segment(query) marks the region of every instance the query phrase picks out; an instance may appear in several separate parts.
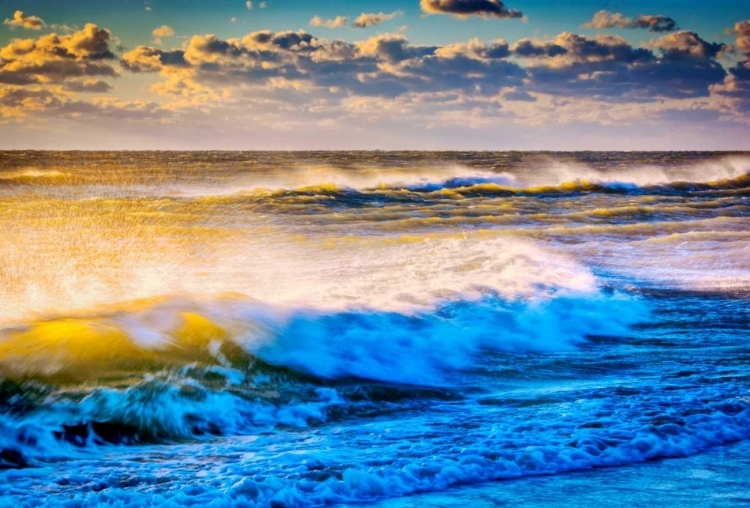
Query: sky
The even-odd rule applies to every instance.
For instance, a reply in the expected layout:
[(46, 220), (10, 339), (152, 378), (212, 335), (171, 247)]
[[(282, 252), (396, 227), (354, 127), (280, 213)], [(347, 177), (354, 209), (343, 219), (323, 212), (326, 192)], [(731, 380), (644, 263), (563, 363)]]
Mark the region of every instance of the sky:
[(738, 0), (612, 0), (608, 1), (496, 0), (106, 0), (0, 0), (0, 149), (259, 150), (402, 149), (433, 150), (750, 150), (750, 2)]

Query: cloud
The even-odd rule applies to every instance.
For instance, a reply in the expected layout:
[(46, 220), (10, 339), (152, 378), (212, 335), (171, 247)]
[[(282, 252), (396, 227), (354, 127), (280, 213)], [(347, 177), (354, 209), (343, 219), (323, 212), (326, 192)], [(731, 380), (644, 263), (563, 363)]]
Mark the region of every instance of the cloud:
[(734, 50), (749, 57), (750, 57), (750, 20), (742, 21), (736, 23), (733, 28), (726, 30), (724, 33), (736, 35), (736, 41), (734, 46)]
[(17, 10), (14, 14), (13, 18), (4, 20), (3, 24), (7, 25), (12, 29), (17, 28), (21, 28), (35, 30), (39, 30), (45, 26), (44, 21), (39, 17), (31, 15), (26, 15), (23, 11)]
[[(248, 10), (252, 10), (254, 6), (254, 2), (251, 0), (249, 0), (245, 2), (246, 9)], [(267, 8), (267, 2), (263, 1), (258, 4), (258, 8), (263, 9)]]
[(53, 30), (65, 34), (69, 34), (74, 32), (80, 30), (80, 26), (61, 24), (51, 24), (50, 27)]
[(13, 120), (19, 120), (34, 114), (56, 119), (65, 118), (85, 118), (88, 122), (98, 117), (113, 120), (127, 120), (166, 118), (170, 115), (169, 111), (150, 101), (124, 101), (109, 97), (97, 98), (90, 101), (74, 100), (71, 93), (102, 93), (111, 89), (108, 84), (94, 80), (83, 80), (69, 83), (65, 87), (53, 86), (49, 87), (31, 86), (25, 87), (0, 85), (0, 117)]
[(673, 58), (696, 58), (700, 59), (715, 58), (722, 50), (726, 49), (726, 45), (719, 43), (710, 43), (704, 40), (696, 33), (689, 31), (681, 31), (663, 36), (651, 42), (651, 46), (662, 50), (666, 56)]
[(466, 17), (474, 15), (484, 17), (509, 18), (522, 18), (524, 14), (520, 11), (515, 9), (508, 9), (501, 0), (420, 0), (421, 9), (426, 13), (431, 14), (448, 14), (460, 17)]
[(0, 116), (16, 120), (31, 115), (62, 115), (63, 108), (74, 102), (74, 94), (105, 93), (112, 91), (112, 86), (100, 77), (117, 77), (118, 73), (113, 64), (116, 58), (109, 46), (113, 39), (110, 32), (93, 24), (86, 24), (84, 28), (69, 34), (62, 35), (51, 33), (35, 39), (14, 39), (0, 49)]
[[(547, 39), (522, 39), (510, 44), (506, 40), (483, 41), (476, 38), (451, 44), (429, 45), (411, 43), (404, 33), (384, 33), (354, 42), (318, 37), (306, 31), (257, 31), (232, 39), (209, 34), (191, 36), (180, 49), (169, 50), (143, 44), (123, 54), (119, 65), (128, 73), (151, 73), (151, 91), (161, 96), (161, 106), (127, 103), (115, 99), (79, 101), (77, 93), (109, 93), (113, 87), (103, 79), (117, 74), (111, 34), (93, 24), (71, 35), (48, 34), (37, 39), (15, 40), (0, 49), (0, 86), (4, 87), (3, 116), (12, 118), (36, 112), (118, 118), (158, 118), (162, 121), (193, 111), (266, 111), (276, 119), (303, 117), (322, 121), (326, 115), (400, 115), (408, 113), (439, 125), (466, 123), (481, 129), (496, 122), (533, 117), (554, 119), (553, 112), (568, 108), (565, 118), (591, 118), (591, 122), (609, 122), (608, 108), (630, 104), (636, 110), (666, 102), (691, 100), (747, 101), (750, 66), (740, 62), (729, 74), (716, 59), (727, 46), (706, 41), (693, 32), (683, 31), (663, 35), (638, 48), (619, 36), (600, 34), (592, 37), (566, 32)], [(154, 29), (154, 37), (170, 34), (170, 27)], [(582, 104), (603, 106), (587, 113)], [(738, 23), (737, 38), (744, 37), (744, 25)], [(581, 107), (564, 106), (569, 101)]]
[(152, 31), (153, 41), (155, 44), (160, 45), (162, 44), (162, 39), (167, 37), (171, 37), (175, 35), (175, 30), (167, 25), (163, 25), (156, 28)]
[(153, 37), (157, 38), (170, 37), (175, 35), (174, 29), (166, 25), (162, 25), (152, 31)]
[(82, 30), (69, 35), (48, 34), (36, 39), (16, 39), (0, 49), (0, 83), (21, 85), (30, 84), (58, 84), (72, 78), (99, 76), (116, 76), (118, 72), (107, 62), (116, 58), (109, 45), (111, 37), (110, 31), (88, 23)]
[(551, 40), (521, 39), (511, 46), (510, 50), (516, 56), (524, 58), (541, 59), (552, 59), (547, 65), (557, 68), (566, 67), (578, 63), (592, 63), (610, 61), (617, 61), (627, 63), (652, 60), (654, 56), (651, 51), (641, 48), (634, 48), (624, 39), (620, 37), (607, 35), (599, 35), (592, 38), (567, 32), (563, 32)]
[(309, 24), (315, 27), (324, 27), (330, 29), (338, 28), (346, 26), (348, 22), (348, 18), (344, 16), (338, 16), (334, 18), (330, 19), (324, 19), (318, 16), (314, 16), (310, 21)]
[(403, 11), (396, 11), (389, 13), (382, 12), (378, 13), (363, 13), (358, 16), (353, 23), (354, 28), (366, 28), (370, 26), (374, 26), (382, 23), (386, 21), (392, 20), (403, 15)]
[(691, 32), (681, 32), (665, 36), (652, 42), (651, 49), (634, 47), (621, 37), (605, 35), (590, 37), (565, 32), (550, 40), (522, 39), (509, 48), (513, 55), (527, 60), (529, 77), (526, 82), (526, 90), (562, 97), (595, 97), (601, 100), (624, 102), (647, 102), (667, 98), (692, 98), (709, 96), (712, 86), (722, 82), (726, 75), (724, 68), (714, 59), (723, 46), (707, 42)]
[(39, 87), (0, 86), (0, 117), (7, 118), (23, 118), (34, 112), (42, 111), (49, 108), (53, 108), (61, 106), (64, 102), (65, 98), (61, 90)]
[(108, 83), (104, 81), (95, 79), (84, 79), (80, 80), (69, 81), (65, 85), (65, 90), (77, 93), (106, 93), (112, 91), (113, 87)]
[(616, 13), (605, 10), (599, 10), (594, 16), (592, 20), (581, 26), (587, 28), (609, 29), (613, 28), (636, 29), (647, 29), (652, 32), (668, 32), (678, 29), (675, 19), (662, 15), (643, 15), (633, 18), (626, 17), (620, 13)]
[(355, 42), (320, 39), (306, 32), (281, 32), (259, 31), (241, 38), (225, 40), (213, 35), (194, 36), (183, 49), (169, 52), (143, 46), (124, 55), (122, 67), (134, 72), (158, 72), (167, 79), (152, 89), (159, 93), (188, 100), (198, 97), (209, 100), (229, 95), (234, 87), (271, 87), (294, 101), (321, 95), (395, 98), (420, 94), (460, 93), (472, 97), (494, 97), (510, 87), (515, 91), (506, 94), (507, 100), (529, 102), (543, 94), (560, 97), (587, 97), (610, 102), (651, 102), (666, 98), (674, 99), (708, 97), (713, 87), (724, 82), (727, 73), (715, 59), (724, 46), (708, 42), (691, 32), (676, 32), (652, 41), (647, 48), (633, 46), (624, 38), (612, 35), (587, 36), (564, 32), (551, 39), (522, 39), (511, 45), (500, 39), (488, 43), (475, 39), (465, 42), (435, 46), (411, 44), (403, 33), (386, 33)]
[(97, 98), (90, 101), (67, 101), (60, 105), (54, 112), (56, 117), (83, 118), (89, 120), (97, 118), (104, 118), (110, 121), (132, 121), (162, 119), (168, 117), (172, 114), (154, 102), (141, 100), (125, 101), (109, 97)]
[(727, 30), (726, 33), (735, 35), (736, 39), (732, 49), (736, 52), (740, 53), (743, 57), (735, 66), (729, 69), (729, 73), (724, 82), (713, 87), (713, 91), (718, 95), (732, 99), (734, 101), (732, 105), (738, 114), (745, 116), (750, 112), (750, 20), (737, 22), (732, 28)]
[(509, 101), (528, 102), (536, 102), (537, 99), (524, 90), (509, 90), (504, 93), (503, 96), (504, 99)]
[(212, 87), (248, 86), (275, 87), (281, 84), (303, 93), (335, 93), (367, 96), (395, 97), (403, 94), (463, 90), (473, 94), (488, 95), (496, 93), (504, 86), (520, 85), (526, 73), (516, 64), (505, 59), (510, 55), (507, 42), (500, 40), (488, 44), (477, 40), (442, 47), (411, 45), (403, 34), (383, 34), (355, 43), (338, 40), (319, 39), (305, 32), (278, 32), (262, 31), (251, 33), (240, 39), (223, 40), (215, 36), (194, 36), (183, 50), (169, 52), (142, 46), (124, 55), (122, 67), (134, 72), (160, 72), (167, 80), (154, 89), (167, 95), (184, 96), (192, 91), (203, 93), (197, 86)]
[(165, 51), (160, 49), (143, 46), (138, 46), (137, 48), (123, 55), (122, 66), (127, 70), (136, 73), (158, 72), (167, 67), (187, 67), (188, 65), (184, 58), (184, 51), (180, 50), (170, 51)]

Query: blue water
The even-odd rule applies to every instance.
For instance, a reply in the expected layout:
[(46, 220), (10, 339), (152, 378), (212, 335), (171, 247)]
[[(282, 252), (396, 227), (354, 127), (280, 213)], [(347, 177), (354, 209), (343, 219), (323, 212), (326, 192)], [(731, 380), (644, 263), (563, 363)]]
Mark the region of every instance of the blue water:
[(528, 154), (226, 153), (62, 154), (17, 152), (5, 155), (0, 173), (0, 298), (0, 506), (435, 506), (520, 504), (534, 506), (685, 506), (733, 506), (750, 501), (747, 474), (750, 427), (750, 229), (750, 157), (744, 154)]

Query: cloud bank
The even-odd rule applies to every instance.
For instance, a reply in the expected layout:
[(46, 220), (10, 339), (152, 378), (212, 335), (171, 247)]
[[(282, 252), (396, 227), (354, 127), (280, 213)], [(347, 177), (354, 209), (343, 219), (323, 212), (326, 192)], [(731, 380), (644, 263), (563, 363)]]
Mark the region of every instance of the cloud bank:
[[(269, 130), (336, 129), (351, 134), (378, 125), (401, 132), (465, 129), (487, 132), (504, 125), (543, 129), (562, 124), (617, 126), (664, 122), (694, 125), (698, 119), (710, 125), (747, 125), (750, 108), (750, 21), (740, 21), (727, 30), (734, 42), (713, 42), (690, 30), (657, 31), (651, 40), (639, 43), (611, 34), (584, 35), (566, 31), (550, 37), (483, 40), (477, 38), (438, 44), (417, 43), (402, 33), (381, 33), (368, 37), (364, 31), (348, 30), (349, 40), (322, 29), (371, 27), (403, 15), (398, 12), (363, 13), (358, 17), (313, 18), (309, 24), (319, 30), (257, 30), (235, 38), (203, 33), (172, 41), (176, 31), (166, 24), (152, 30), (153, 41), (118, 51), (119, 41), (108, 29), (92, 24), (28, 38), (12, 39), (0, 48), (0, 123), (57, 120), (106, 125), (138, 125), (134, 132), (162, 129), (173, 133), (199, 129), (211, 120), (218, 133), (230, 125), (246, 130), (256, 123)], [(483, 2), (422, 2), (438, 5), (445, 15), (490, 17)], [(489, 2), (493, 9), (509, 10), (498, 2)], [(164, 47), (164, 41), (178, 44)]]

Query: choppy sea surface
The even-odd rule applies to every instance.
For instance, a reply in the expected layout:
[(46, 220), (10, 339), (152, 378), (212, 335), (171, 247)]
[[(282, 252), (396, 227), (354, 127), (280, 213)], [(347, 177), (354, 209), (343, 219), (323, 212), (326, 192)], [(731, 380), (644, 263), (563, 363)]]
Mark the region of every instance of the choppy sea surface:
[(750, 153), (292, 152), (0, 152), (0, 506), (59, 506), (420, 506), (729, 506), (750, 501)]

